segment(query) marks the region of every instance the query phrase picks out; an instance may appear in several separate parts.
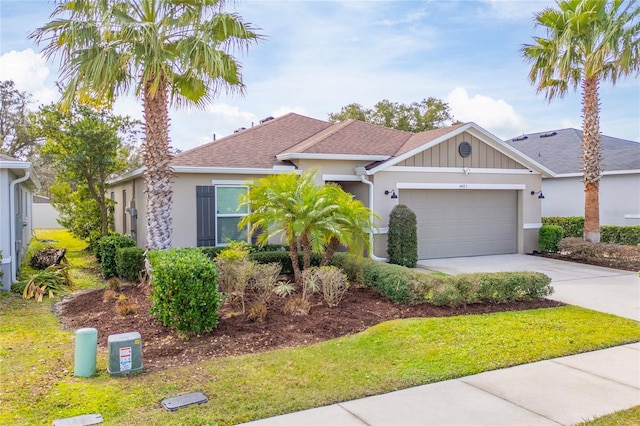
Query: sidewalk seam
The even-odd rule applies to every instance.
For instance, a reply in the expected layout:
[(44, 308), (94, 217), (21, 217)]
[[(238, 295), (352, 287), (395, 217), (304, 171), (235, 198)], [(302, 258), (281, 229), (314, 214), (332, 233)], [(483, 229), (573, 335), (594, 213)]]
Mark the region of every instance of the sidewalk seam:
[(559, 362), (558, 359), (552, 359), (547, 361), (549, 361), (562, 366), (596, 377), (614, 383), (630, 388), (634, 390), (640, 390), (640, 387), (638, 387), (624, 383), (618, 381), (609, 377), (602, 376), (602, 375), (570, 365)]
[(462, 379), (456, 379), (463, 383), (479, 390), (484, 393), (486, 393), (492, 396), (502, 400), (510, 404), (520, 408), (528, 412), (540, 417), (548, 420), (559, 425), (563, 425), (557, 421), (542, 414), (532, 410), (528, 408), (506, 398), (495, 394), (487, 390), (473, 384), (465, 381), (461, 378)]
[(353, 417), (360, 421), (363, 425), (369, 426), (371, 425), (367, 422), (365, 420), (342, 405), (342, 403), (338, 403), (334, 405), (336, 405), (347, 412), (348, 413)]

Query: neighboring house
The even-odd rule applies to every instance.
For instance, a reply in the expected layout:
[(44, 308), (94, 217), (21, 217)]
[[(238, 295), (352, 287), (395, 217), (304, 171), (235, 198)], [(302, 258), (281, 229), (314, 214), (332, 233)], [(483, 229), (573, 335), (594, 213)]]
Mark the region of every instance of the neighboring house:
[(2, 270), (4, 274), (1, 280), (0, 290), (9, 290), (12, 283), (16, 279), (19, 268), (32, 234), (32, 192), (41, 186), (31, 163), (22, 161), (0, 154), (0, 249), (2, 253)]
[[(275, 119), (269, 117), (256, 126), (181, 153), (173, 157), (173, 247), (221, 245), (242, 235), (235, 226), (246, 211), (238, 210), (238, 197), (247, 191), (246, 183), (267, 175), (318, 168), (318, 183), (336, 182), (383, 218), (374, 240), (372, 258), (386, 257), (389, 212), (398, 203), (407, 204), (418, 216), (419, 258), (431, 258), (527, 252), (537, 249), (537, 234), (541, 219), (540, 200), (529, 193), (541, 189), (541, 178), (551, 173), (474, 123), (467, 123), (415, 134), (351, 120), (335, 124), (291, 113)], [(134, 235), (140, 247), (146, 243), (143, 170), (139, 169), (111, 181), (111, 197), (116, 201), (115, 228), (117, 232)]]
[(63, 227), (58, 223), (59, 213), (53, 206), (49, 197), (38, 195), (33, 195), (33, 228), (56, 229), (62, 229)]
[[(570, 128), (524, 135), (505, 141), (511, 146), (544, 166), (553, 172), (552, 176), (543, 176), (542, 190), (545, 198), (542, 202), (542, 213), (543, 217), (558, 216), (584, 216), (584, 184), (582, 178), (582, 131)], [(602, 158), (601, 163), (602, 174), (600, 182), (599, 198), (600, 210), (600, 224), (605, 225), (640, 225), (640, 143), (632, 141), (601, 135)]]

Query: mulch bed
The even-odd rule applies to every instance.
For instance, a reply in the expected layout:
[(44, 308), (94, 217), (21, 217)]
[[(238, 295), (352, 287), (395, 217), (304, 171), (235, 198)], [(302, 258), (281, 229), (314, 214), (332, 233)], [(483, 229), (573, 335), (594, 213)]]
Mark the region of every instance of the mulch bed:
[(609, 260), (605, 258), (593, 259), (587, 260), (575, 259), (567, 255), (564, 255), (560, 253), (540, 253), (536, 252), (531, 254), (531, 255), (535, 256), (556, 259), (576, 263), (585, 264), (616, 269), (636, 272), (640, 270), (640, 260), (636, 263), (621, 264), (620, 262), (613, 259)]
[(99, 347), (106, 350), (108, 335), (137, 331), (142, 335), (144, 370), (148, 372), (175, 366), (180, 366), (207, 359), (259, 352), (281, 348), (302, 346), (356, 333), (374, 325), (391, 319), (418, 317), (441, 317), (534, 309), (562, 306), (562, 303), (550, 300), (516, 302), (500, 304), (477, 304), (460, 307), (438, 307), (427, 304), (407, 306), (394, 304), (368, 288), (352, 287), (338, 307), (328, 308), (319, 296), (312, 299), (312, 307), (309, 315), (299, 316), (282, 314), (283, 300), (275, 296), (270, 303), (268, 315), (264, 322), (249, 322), (239, 309), (225, 304), (220, 311), (221, 319), (217, 328), (208, 334), (194, 336), (187, 340), (183, 339), (174, 331), (157, 323), (148, 313), (151, 306), (148, 288), (130, 285), (120, 289), (126, 298), (139, 306), (139, 313), (124, 316), (117, 313), (114, 301), (103, 302), (104, 289), (76, 293), (65, 298), (56, 308), (64, 328), (73, 330), (84, 327), (92, 327), (98, 329)]

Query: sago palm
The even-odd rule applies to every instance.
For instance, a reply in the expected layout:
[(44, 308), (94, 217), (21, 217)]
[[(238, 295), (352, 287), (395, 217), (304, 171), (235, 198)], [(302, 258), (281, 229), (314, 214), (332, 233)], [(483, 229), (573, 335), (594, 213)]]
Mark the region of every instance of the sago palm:
[(584, 239), (598, 243), (600, 239), (599, 200), (600, 162), (601, 156), (599, 118), (600, 106), (598, 89), (601, 81), (610, 81), (613, 85), (621, 77), (640, 73), (640, 9), (635, 1), (614, 0), (609, 2), (602, 0), (566, 0), (557, 2), (557, 8), (546, 8), (535, 16), (536, 25), (546, 29), (546, 37), (534, 37), (535, 43), (523, 46), (521, 51), (525, 59), (532, 64), (529, 75), (530, 81), (537, 86), (537, 92), (544, 92), (548, 100), (565, 95), (570, 88), (574, 90), (580, 85), (582, 89), (583, 140), (582, 144), (585, 202)]
[(171, 213), (172, 197), (169, 140), (169, 106), (189, 104), (204, 106), (222, 89), (242, 92), (244, 88), (241, 78), (240, 66), (230, 52), (233, 48), (245, 48), (260, 37), (254, 29), (237, 15), (223, 12), (225, 0), (65, 0), (57, 3), (50, 22), (34, 31), (30, 36), (38, 43), (45, 43), (44, 54), (48, 57), (60, 55), (61, 82), (64, 88), (63, 99), (69, 105), (75, 97), (85, 102), (110, 105), (116, 97), (131, 92), (142, 99), (145, 125), (144, 159), (146, 191), (147, 249), (165, 249), (171, 247)]

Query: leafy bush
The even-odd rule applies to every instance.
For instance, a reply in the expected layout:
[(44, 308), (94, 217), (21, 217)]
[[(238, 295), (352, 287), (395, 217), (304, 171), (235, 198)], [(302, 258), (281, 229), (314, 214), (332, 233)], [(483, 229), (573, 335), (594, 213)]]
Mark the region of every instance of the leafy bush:
[(387, 251), (389, 258), (389, 263), (410, 267), (415, 267), (418, 259), (417, 236), (417, 221), (415, 213), (405, 205), (399, 204), (394, 207), (391, 212), (389, 218), (388, 245)]
[(613, 267), (620, 267), (626, 269), (640, 269), (640, 246), (636, 246), (601, 243), (595, 243), (586, 241), (581, 238), (565, 238), (559, 242), (558, 246), (562, 254), (576, 260), (580, 260), (590, 262), (604, 262)]
[(213, 329), (218, 323), (219, 316), (218, 312), (221, 302), (221, 296), (218, 290), (216, 269), (214, 263), (203, 253), (197, 249), (172, 249), (167, 251), (153, 251), (148, 253), (148, 258), (152, 268), (152, 295), (153, 303), (151, 312), (156, 315), (161, 324), (172, 327), (182, 333), (196, 333), (207, 332)]
[(330, 307), (338, 306), (340, 302), (349, 288), (349, 282), (346, 274), (338, 268), (333, 266), (324, 266), (316, 269), (316, 275), (320, 283), (320, 290), (326, 303)]
[(331, 265), (340, 268), (347, 276), (350, 282), (355, 283), (364, 284), (363, 269), (363, 264), (366, 262), (371, 262), (372, 260), (364, 257), (351, 255), (345, 252), (336, 252), (330, 261)]
[(613, 244), (630, 245), (635, 246), (640, 245), (640, 225), (632, 226), (615, 226), (607, 225), (601, 227), (601, 242), (606, 243)]
[(544, 253), (549, 252), (558, 252), (558, 245), (559, 241), (563, 238), (563, 228), (558, 225), (543, 225), (539, 230), (539, 238), (538, 243), (540, 251)]
[(135, 241), (130, 237), (118, 234), (113, 234), (102, 238), (101, 238), (99, 243), (100, 249), (100, 256), (102, 272), (105, 279), (107, 279), (117, 275), (116, 256), (118, 248), (133, 247), (135, 246)]
[(574, 237), (581, 238), (583, 237), (584, 223), (584, 218), (582, 217), (572, 216), (574, 217), (543, 217), (541, 221), (543, 225), (556, 225), (562, 227), (563, 231), (563, 235), (565, 238)]
[(402, 266), (369, 260), (363, 263), (362, 269), (362, 273), (364, 280), (363, 284), (374, 289), (395, 303), (401, 304), (414, 303), (423, 303), (425, 295), (433, 285), (432, 280), (439, 278), (421, 272), (412, 270)]
[(144, 259), (144, 250), (137, 247), (116, 248), (116, 268), (117, 276), (127, 281), (135, 282), (139, 281), (141, 271), (145, 270)]

